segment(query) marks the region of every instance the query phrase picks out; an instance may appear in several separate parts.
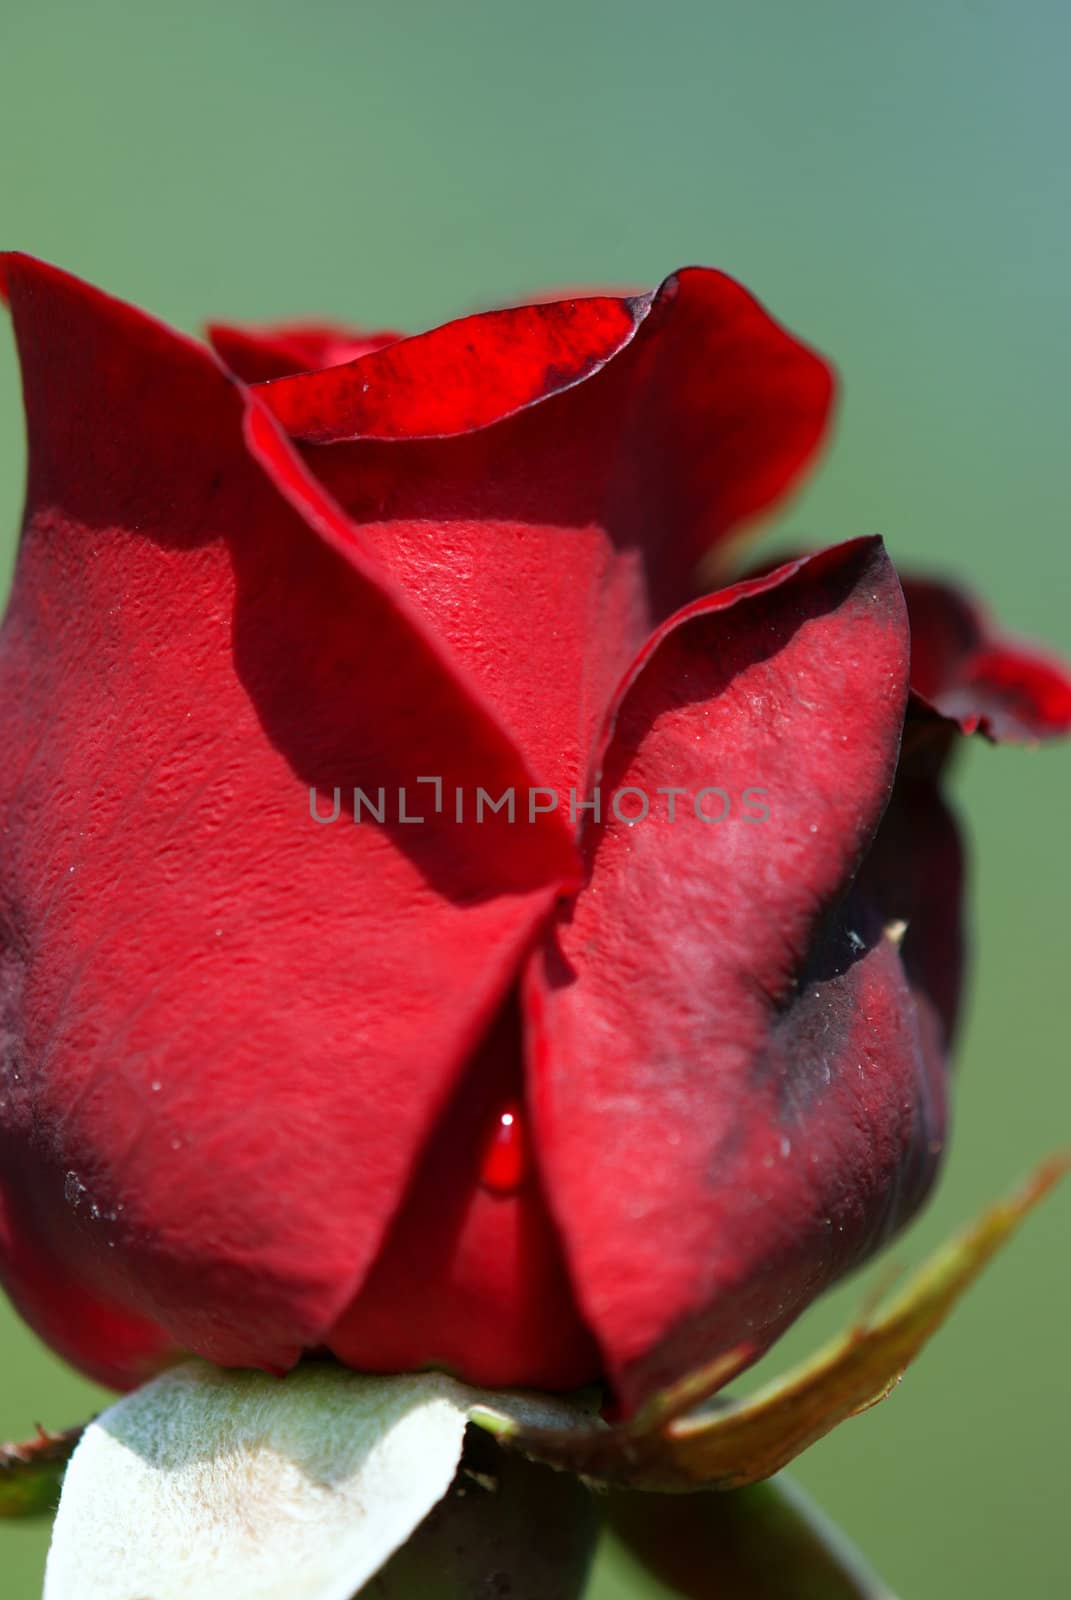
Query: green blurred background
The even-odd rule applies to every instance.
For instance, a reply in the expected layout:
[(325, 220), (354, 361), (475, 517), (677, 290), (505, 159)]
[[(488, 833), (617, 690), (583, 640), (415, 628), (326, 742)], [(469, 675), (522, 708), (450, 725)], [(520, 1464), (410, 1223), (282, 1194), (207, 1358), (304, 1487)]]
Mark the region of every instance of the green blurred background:
[[(413, 329), (544, 286), (649, 283), (693, 260), (728, 268), (840, 365), (846, 388), (836, 443), (818, 477), (777, 526), (822, 542), (880, 530), (898, 559), (959, 570), (993, 601), (1010, 627), (1071, 647), (1068, 457), (1069, 110), (1066, 81), (1071, 14), (1055, 0), (903, 0), (896, 6), (833, 0), (691, 0), (656, 10), (628, 0), (531, 5), (318, 0), (162, 7), (119, 0), (17, 7), (7, 0), (0, 21), (0, 240), (51, 259), (191, 330), (205, 315), (253, 319), (316, 312)], [(813, 1449), (796, 1473), (907, 1600), (1060, 1596), (1071, 1591), (1068, 1517), (1068, 1191), (1036, 1218), (889, 1402)], [(939, 1198), (896, 1254), (909, 1261), (1071, 1132), (1066, 1040), (1069, 752), (1026, 754), (975, 749), (960, 780), (976, 851), (974, 1004), (962, 1051), (956, 1142)], [(63, 1370), (4, 1309), (0, 1314), (0, 1438), (82, 1418), (102, 1396)], [(0, 355), (0, 521), (5, 585), (22, 493), (23, 447), (15, 361)], [(47, 1530), (0, 1526), (0, 1595), (21, 1600), (37, 1594)], [(778, 1352), (778, 1366), (850, 1315), (864, 1290), (858, 1281), (811, 1313)], [(602, 1596), (621, 1594), (622, 1575), (606, 1565)]]

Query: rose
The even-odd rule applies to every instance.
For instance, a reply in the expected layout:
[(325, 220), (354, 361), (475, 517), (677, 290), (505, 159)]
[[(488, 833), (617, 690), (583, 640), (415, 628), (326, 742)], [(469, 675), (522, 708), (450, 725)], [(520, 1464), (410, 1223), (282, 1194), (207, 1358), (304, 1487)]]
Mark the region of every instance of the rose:
[[(31, 449), (26, 524), (0, 654), (4, 748), (0, 890), (0, 1247), (5, 1285), (27, 1319), (63, 1356), (102, 1381), (128, 1387), (181, 1352), (284, 1372), (311, 1348), (368, 1371), (443, 1365), (478, 1383), (568, 1386), (605, 1373), (625, 1411), (700, 1361), (757, 1356), (822, 1288), (877, 1249), (924, 1199), (944, 1144), (946, 1068), (960, 992), (960, 853), (937, 781), (961, 730), (1035, 739), (1071, 725), (1071, 686), (1059, 667), (995, 635), (969, 601), (935, 585), (908, 583), (908, 602), (878, 540), (853, 541), (694, 599), (696, 561), (793, 483), (821, 440), (832, 393), (828, 369), (726, 277), (690, 268), (650, 297), (576, 299), (472, 317), (410, 340), (319, 331), (213, 332), (220, 357), (53, 269), (14, 255), (4, 269), (22, 360)], [(420, 779), (470, 791), (763, 787), (770, 813), (761, 826), (569, 815), (566, 802), (527, 821), (422, 808), (423, 824), (320, 828), (308, 820), (309, 789), (418, 790)]]

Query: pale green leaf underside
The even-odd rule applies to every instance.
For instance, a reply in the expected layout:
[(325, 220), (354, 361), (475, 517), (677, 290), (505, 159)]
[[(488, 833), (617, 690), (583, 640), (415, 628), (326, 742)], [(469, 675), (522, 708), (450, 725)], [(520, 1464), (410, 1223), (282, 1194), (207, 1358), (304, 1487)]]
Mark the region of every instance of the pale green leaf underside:
[(354, 1374), (329, 1363), (304, 1365), (282, 1381), (261, 1374), (226, 1372), (194, 1361), (172, 1370), (112, 1406), (88, 1427), (70, 1461), (55, 1523), (45, 1582), (44, 1600), (347, 1600), (380, 1569), (445, 1494), (456, 1472), (469, 1414), (480, 1402), (514, 1417), (522, 1427), (591, 1425), (585, 1413), (558, 1401), (498, 1393), (482, 1394), (438, 1373), (383, 1377)]

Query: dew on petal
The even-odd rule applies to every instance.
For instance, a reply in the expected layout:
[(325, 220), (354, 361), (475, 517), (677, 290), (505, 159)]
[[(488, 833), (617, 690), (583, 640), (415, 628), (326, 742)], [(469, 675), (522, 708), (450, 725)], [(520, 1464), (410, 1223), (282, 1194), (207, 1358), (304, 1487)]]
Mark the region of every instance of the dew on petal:
[(500, 1114), (493, 1127), (484, 1154), (480, 1172), (480, 1185), (494, 1194), (511, 1195), (521, 1188), (527, 1176), (528, 1166), (527, 1144), (519, 1106), (511, 1102)]

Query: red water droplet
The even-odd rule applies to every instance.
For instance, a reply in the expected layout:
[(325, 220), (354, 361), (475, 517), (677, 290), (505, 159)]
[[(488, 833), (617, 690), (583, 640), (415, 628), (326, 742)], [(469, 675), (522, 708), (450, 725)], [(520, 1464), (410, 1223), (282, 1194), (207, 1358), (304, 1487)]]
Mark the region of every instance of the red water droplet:
[(511, 1102), (501, 1112), (495, 1122), (485, 1149), (480, 1175), (481, 1186), (495, 1194), (510, 1195), (520, 1189), (526, 1179), (528, 1167), (527, 1143), (519, 1105)]

